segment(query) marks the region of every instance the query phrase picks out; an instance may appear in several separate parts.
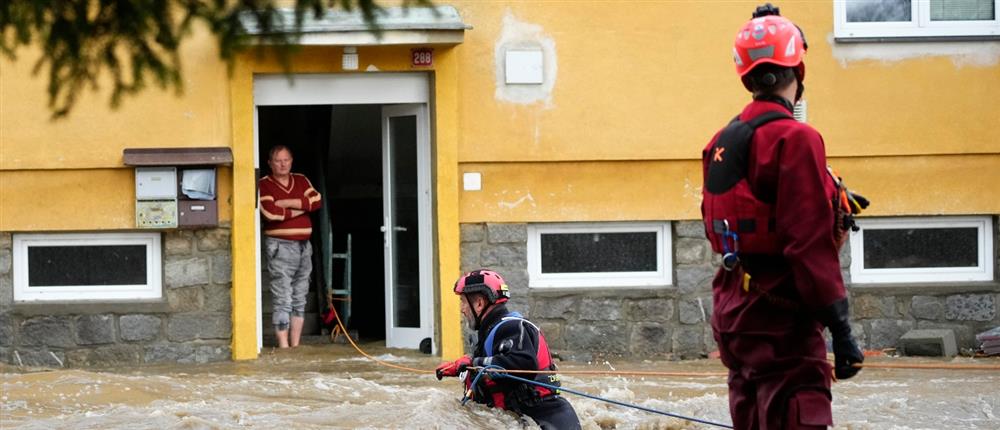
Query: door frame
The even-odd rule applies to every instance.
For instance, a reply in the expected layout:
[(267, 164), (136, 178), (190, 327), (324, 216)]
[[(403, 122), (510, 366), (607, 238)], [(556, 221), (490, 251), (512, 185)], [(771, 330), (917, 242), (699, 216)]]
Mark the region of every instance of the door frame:
[[(381, 121), (383, 157), (383, 237), (385, 249), (385, 287), (386, 347), (405, 347), (416, 339), (416, 346), (424, 338), (431, 338), (432, 353), (436, 353), (437, 349), (433, 334), (433, 291), (432, 217), (431, 205), (432, 199), (431, 156), (428, 109), (426, 104), (396, 104), (382, 105)], [(392, 292), (396, 280), (391, 265), (394, 261), (393, 232), (396, 227), (392, 217), (394, 213), (393, 203), (394, 189), (391, 175), (394, 170), (392, 164), (394, 160), (388, 154), (395, 154), (388, 146), (391, 145), (389, 117), (416, 116), (417, 150), (417, 204), (419, 269), (420, 277), (418, 281), (419, 295), (420, 325), (418, 328), (395, 328), (393, 323), (395, 308), (394, 296)]]
[[(433, 187), (431, 147), (434, 143), (430, 135), (431, 99), (431, 77), (429, 73), (419, 72), (389, 72), (385, 73), (316, 73), (287, 75), (279, 74), (255, 74), (252, 79), (253, 97), (253, 141), (254, 167), (259, 169), (259, 108), (263, 106), (377, 104), (381, 105), (418, 104), (422, 106), (423, 118), (418, 120), (418, 129), (423, 126), (426, 143), (426, 155), (418, 151), (418, 176), (426, 179), (427, 201), (426, 212), (418, 215), (422, 219), (420, 236), (421, 268), (420, 292), (421, 302), (421, 327), (432, 340), (433, 353), (437, 352), (438, 345), (434, 335), (436, 319), (433, 313), (434, 273), (434, 263), (437, 251), (433, 245), (434, 223), (431, 191)], [(260, 250), (261, 243), (259, 201), (254, 214), (255, 232), (255, 256), (254, 265), (256, 285), (257, 354), (261, 351), (263, 330), (262, 307), (262, 289)]]

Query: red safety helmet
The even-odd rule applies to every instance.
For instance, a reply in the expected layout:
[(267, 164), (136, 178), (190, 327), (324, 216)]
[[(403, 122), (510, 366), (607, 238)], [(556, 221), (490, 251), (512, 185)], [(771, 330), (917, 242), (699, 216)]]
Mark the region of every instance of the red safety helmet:
[(484, 269), (480, 269), (468, 273), (460, 277), (456, 282), (454, 287), (454, 291), (457, 295), (468, 294), (483, 294), (491, 304), (506, 302), (510, 297), (508, 286), (502, 277), (496, 272)]
[(799, 81), (804, 80), (805, 69), (803, 59), (807, 47), (803, 32), (791, 21), (777, 14), (777, 8), (773, 8), (775, 14), (760, 16), (755, 17), (743, 25), (737, 34), (734, 46), (734, 59), (736, 70), (747, 89), (750, 89), (747, 75), (757, 66), (767, 63), (786, 67), (794, 68)]

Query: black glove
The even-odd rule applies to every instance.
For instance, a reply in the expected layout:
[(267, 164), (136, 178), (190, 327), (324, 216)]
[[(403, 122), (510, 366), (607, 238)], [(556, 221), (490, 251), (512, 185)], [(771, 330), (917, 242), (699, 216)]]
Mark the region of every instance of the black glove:
[(853, 338), (849, 321), (849, 308), (847, 299), (845, 298), (834, 303), (821, 311), (820, 321), (829, 328), (832, 336), (832, 345), (835, 358), (834, 367), (836, 379), (849, 379), (859, 372), (861, 368), (852, 365), (864, 362), (864, 357)]

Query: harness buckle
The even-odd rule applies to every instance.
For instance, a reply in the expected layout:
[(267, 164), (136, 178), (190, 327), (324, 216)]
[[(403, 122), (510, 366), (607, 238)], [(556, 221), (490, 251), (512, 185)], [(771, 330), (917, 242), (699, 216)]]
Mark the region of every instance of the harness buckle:
[[(738, 234), (730, 230), (728, 220), (723, 220), (724, 228), (722, 245), (723, 243), (724, 253), (722, 259), (722, 267), (727, 271), (732, 271), (739, 264), (740, 260), (738, 254), (739, 249)], [(733, 249), (731, 252), (728, 245), (728, 238), (733, 238)]]

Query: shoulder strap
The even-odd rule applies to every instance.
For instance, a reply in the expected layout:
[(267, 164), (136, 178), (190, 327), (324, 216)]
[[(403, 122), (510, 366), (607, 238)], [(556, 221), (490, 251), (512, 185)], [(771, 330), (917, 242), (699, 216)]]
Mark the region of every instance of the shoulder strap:
[(502, 318), (498, 323), (494, 325), (484, 342), (484, 351), (487, 356), (493, 356), (493, 343), (495, 335), (501, 325), (509, 321), (516, 320), (524, 320), (522, 315), (517, 312), (511, 312)]
[(721, 194), (732, 188), (742, 179), (746, 177), (746, 172), (749, 161), (749, 151), (752, 138), (757, 128), (767, 123), (781, 119), (793, 119), (789, 114), (779, 111), (768, 111), (745, 122), (739, 120), (738, 116), (723, 129), (713, 147), (708, 153), (703, 153), (703, 158), (708, 164), (708, 175), (705, 182), (705, 190), (713, 194)]

